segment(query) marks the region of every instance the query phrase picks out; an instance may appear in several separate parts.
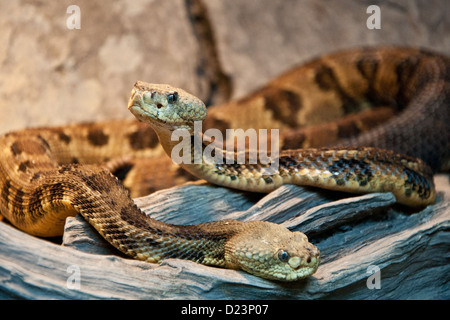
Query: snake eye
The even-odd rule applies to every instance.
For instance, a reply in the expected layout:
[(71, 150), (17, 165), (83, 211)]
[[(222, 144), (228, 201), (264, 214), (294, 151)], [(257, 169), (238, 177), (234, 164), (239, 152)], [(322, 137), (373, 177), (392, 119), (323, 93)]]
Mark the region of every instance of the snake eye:
[(167, 95), (167, 100), (169, 104), (172, 104), (177, 102), (178, 98), (178, 93), (176, 92), (169, 92)]
[(283, 250), (279, 250), (278, 253), (278, 259), (283, 262), (288, 262), (288, 261), (290, 257), (290, 256), (288, 252)]

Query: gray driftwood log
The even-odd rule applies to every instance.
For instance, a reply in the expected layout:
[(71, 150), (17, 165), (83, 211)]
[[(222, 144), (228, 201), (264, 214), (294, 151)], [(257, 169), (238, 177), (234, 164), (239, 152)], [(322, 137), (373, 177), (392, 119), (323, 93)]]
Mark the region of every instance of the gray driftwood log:
[(186, 261), (170, 259), (158, 265), (128, 259), (109, 246), (81, 217), (68, 218), (62, 246), (27, 235), (4, 223), (0, 223), (0, 298), (61, 299), (285, 299), (409, 299), (449, 299), (450, 191), (448, 175), (439, 175), (435, 178), (439, 194), (437, 203), (420, 211), (408, 212), (394, 204), (395, 200), (391, 194), (375, 194), (351, 197), (347, 195), (291, 186), (282, 187), (266, 196), (235, 191), (204, 184), (192, 184), (161, 191), (135, 201), (148, 215), (171, 223), (186, 224), (229, 218), (246, 220), (263, 219), (283, 224), (291, 229), (304, 231), (322, 252), (322, 263), (315, 275), (305, 280), (288, 284), (269, 281), (238, 271), (209, 267)]

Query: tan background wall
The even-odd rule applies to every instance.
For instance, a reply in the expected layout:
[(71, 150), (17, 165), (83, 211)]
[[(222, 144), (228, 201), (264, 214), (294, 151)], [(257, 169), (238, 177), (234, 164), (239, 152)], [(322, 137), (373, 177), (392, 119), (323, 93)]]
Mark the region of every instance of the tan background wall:
[[(103, 119), (131, 117), (126, 108), (128, 96), (134, 82), (139, 79), (150, 82), (163, 82), (182, 87), (205, 99), (208, 94), (208, 79), (199, 71), (204, 63), (201, 57), (199, 41), (194, 32), (183, 0), (55, 1), (0, 0), (0, 133), (27, 126), (36, 126)], [(232, 97), (239, 97), (263, 84), (270, 78), (311, 57), (338, 49), (364, 45), (390, 44), (426, 47), (444, 53), (450, 53), (450, 2), (446, 0), (397, 1), (255, 0), (209, 0), (205, 2), (210, 18), (222, 69), (229, 76), (233, 86)], [(366, 27), (367, 7), (375, 3), (381, 8), (381, 30), (370, 30)], [(81, 30), (71, 30), (66, 27), (67, 6), (77, 4), (81, 10)]]

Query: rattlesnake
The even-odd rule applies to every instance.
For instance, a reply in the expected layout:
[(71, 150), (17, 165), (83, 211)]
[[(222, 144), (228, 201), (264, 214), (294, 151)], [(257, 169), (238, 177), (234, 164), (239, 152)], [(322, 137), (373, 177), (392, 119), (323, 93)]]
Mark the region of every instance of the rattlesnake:
[[(285, 183), (304, 184), (351, 192), (392, 191), (400, 203), (412, 206), (433, 204), (436, 196), (431, 171), (448, 167), (450, 124), (449, 108), (450, 94), (449, 84), (450, 64), (448, 58), (421, 50), (401, 48), (377, 48), (344, 51), (317, 59), (283, 75), (249, 97), (209, 109), (210, 116), (205, 122), (206, 127), (281, 128), (284, 146), (299, 145), (308, 149), (281, 151), (279, 159), (279, 166), (274, 174), (261, 173), (265, 166), (242, 164), (181, 164), (185, 169), (213, 183), (249, 191), (268, 192)], [(142, 159), (159, 154), (156, 136), (147, 123), (155, 130), (164, 149), (170, 155), (175, 143), (170, 137), (175, 128), (186, 128), (191, 135), (194, 120), (202, 121), (206, 115), (206, 109), (202, 101), (181, 89), (169, 86), (136, 82), (130, 99), (129, 110), (143, 123), (124, 121), (21, 130), (3, 135), (0, 139), (0, 212), (15, 226), (36, 236), (52, 236), (61, 234), (66, 216), (80, 213), (113, 246), (132, 257), (155, 263), (169, 257), (188, 259), (204, 264), (241, 269), (264, 278), (291, 281), (303, 278), (315, 272), (320, 262), (320, 252), (301, 232), (292, 232), (276, 224), (261, 221), (245, 222), (229, 220), (189, 226), (175, 226), (148, 218), (135, 206), (127, 190), (110, 172), (126, 176), (123, 182), (133, 189), (138, 177), (147, 169)], [(349, 116), (332, 124), (319, 123), (317, 114), (326, 109), (325, 120), (363, 109), (369, 105), (393, 106), (394, 113), (382, 107), (383, 118), (395, 116), (380, 126), (370, 110), (363, 110), (363, 116)], [(338, 147), (316, 149), (316, 143), (342, 145)], [(356, 138), (349, 138), (349, 133), (364, 132)], [(315, 124), (312, 129), (302, 128), (307, 122)], [(134, 182), (126, 181), (130, 176), (136, 178)]]

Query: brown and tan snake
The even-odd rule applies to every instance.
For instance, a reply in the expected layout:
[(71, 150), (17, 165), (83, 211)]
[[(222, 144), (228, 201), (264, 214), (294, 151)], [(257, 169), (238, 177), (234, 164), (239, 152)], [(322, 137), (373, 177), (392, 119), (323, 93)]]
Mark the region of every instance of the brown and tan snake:
[[(284, 148), (295, 146), (303, 149), (282, 151), (278, 157), (279, 165), (275, 172), (262, 171), (267, 165), (202, 163), (181, 165), (189, 172), (216, 184), (248, 191), (269, 192), (283, 184), (299, 184), (357, 193), (376, 192), (392, 192), (399, 203), (409, 206), (424, 206), (434, 203), (436, 195), (433, 183), (433, 170), (449, 168), (449, 139), (450, 63), (447, 57), (425, 51), (405, 48), (376, 48), (343, 51), (314, 60), (275, 79), (265, 87), (246, 98), (208, 109), (209, 116), (204, 122), (205, 128), (276, 128), (280, 129)], [(171, 141), (171, 134), (176, 129), (184, 128), (192, 135), (194, 120), (203, 121), (207, 111), (202, 101), (186, 92), (169, 86), (136, 82), (130, 99), (129, 110), (144, 123), (125, 121), (22, 130), (3, 135), (0, 139), (0, 213), (13, 224), (28, 233), (39, 236), (53, 236), (62, 234), (65, 217), (79, 213), (112, 245), (131, 257), (150, 262), (158, 262), (167, 258), (189, 259), (204, 264), (244, 270), (265, 278), (286, 281), (301, 279), (315, 272), (320, 262), (319, 250), (300, 232), (292, 232), (276, 224), (261, 221), (245, 222), (230, 220), (187, 226), (175, 226), (146, 217), (134, 204), (127, 189), (112, 173), (125, 176), (123, 182), (135, 196), (150, 191), (151, 187), (139, 187), (141, 182), (163, 183), (157, 177), (172, 183), (185, 181), (178, 170), (165, 166), (170, 160), (162, 160), (153, 128), (166, 152), (170, 155), (177, 141)]]

